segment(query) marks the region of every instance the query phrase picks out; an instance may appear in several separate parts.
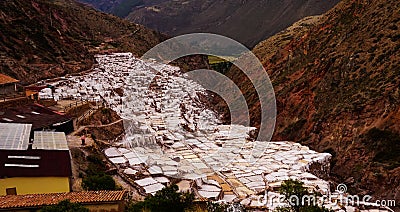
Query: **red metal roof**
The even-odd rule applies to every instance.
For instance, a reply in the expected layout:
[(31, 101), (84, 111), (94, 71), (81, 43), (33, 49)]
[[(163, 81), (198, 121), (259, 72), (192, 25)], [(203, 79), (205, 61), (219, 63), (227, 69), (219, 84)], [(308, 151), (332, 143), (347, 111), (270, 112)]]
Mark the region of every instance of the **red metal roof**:
[(6, 84), (19, 82), (20, 81), (13, 78), (6, 75), (0, 73), (0, 85)]
[(73, 203), (91, 204), (111, 202), (122, 201), (126, 192), (124, 191), (82, 191), (80, 192), (57, 193), (43, 194), (38, 194), (16, 195), (12, 195), (0, 196), (0, 209), (26, 208), (39, 207), (49, 205), (54, 205), (58, 203), (63, 200), (69, 199)]
[[(62, 123), (71, 120), (71, 117), (64, 115), (38, 104), (28, 104), (26, 105), (17, 105), (14, 107), (0, 109), (1, 112), (3, 112), (0, 116), (0, 122), (5, 123), (28, 123), (32, 124), (32, 129), (33, 131), (37, 130), (41, 130), (42, 128), (46, 128), (56, 123)], [(4, 117), (5, 118), (12, 121), (5, 121)], [(17, 115), (23, 116), (25, 118), (18, 117)]]

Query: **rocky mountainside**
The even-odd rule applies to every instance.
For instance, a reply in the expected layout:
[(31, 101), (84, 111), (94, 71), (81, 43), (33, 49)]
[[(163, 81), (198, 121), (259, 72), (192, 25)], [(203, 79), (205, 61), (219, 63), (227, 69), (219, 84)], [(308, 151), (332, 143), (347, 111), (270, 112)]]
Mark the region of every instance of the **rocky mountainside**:
[[(337, 183), (347, 183), (351, 193), (372, 194), (375, 198), (400, 199), (400, 54), (400, 2), (395, 0), (344, 0), (322, 17), (308, 18), (256, 46), (253, 51), (261, 60), (272, 80), (276, 94), (278, 114), (274, 140), (290, 140), (306, 144), (319, 151), (333, 153), (332, 176)], [(253, 88), (250, 83), (235, 67), (226, 74), (235, 80), (245, 95), (250, 107), (253, 125), (259, 126), (260, 112)]]
[(167, 37), (141, 26), (95, 10), (71, 0), (56, 0), (52, 1), (42, 0), (1, 0), (0, 5), (0, 68), (1, 72), (20, 80), (25, 84), (33, 83), (39, 80), (83, 71), (91, 68), (93, 61), (93, 55), (97, 53), (115, 51), (130, 51), (139, 56)]
[[(232, 38), (250, 47), (252, 47), (262, 40), (282, 30), (303, 17), (322, 13), (333, 7), (340, 0), (304, 0), (300, 1), (296, 0), (206, 0), (117, 0), (113, 1), (97, 0), (80, 0), (90, 4), (99, 9), (122, 17), (126, 17), (127, 19), (172, 36), (188, 33), (197, 32), (209, 32), (224, 35)], [(114, 4), (110, 5), (112, 1)]]

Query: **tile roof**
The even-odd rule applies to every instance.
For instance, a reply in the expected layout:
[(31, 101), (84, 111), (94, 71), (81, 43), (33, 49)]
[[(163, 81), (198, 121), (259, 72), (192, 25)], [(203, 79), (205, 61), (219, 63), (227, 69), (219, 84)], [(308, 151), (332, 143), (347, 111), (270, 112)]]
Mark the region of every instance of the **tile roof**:
[(0, 209), (22, 208), (35, 207), (39, 207), (47, 205), (53, 205), (58, 203), (63, 200), (69, 199), (72, 203), (92, 204), (118, 201), (123, 200), (126, 191), (81, 191), (79, 192), (58, 193), (42, 194), (36, 194), (16, 195), (12, 195), (0, 196)]
[(13, 78), (6, 75), (0, 73), (0, 85), (12, 83), (18, 82), (20, 81)]

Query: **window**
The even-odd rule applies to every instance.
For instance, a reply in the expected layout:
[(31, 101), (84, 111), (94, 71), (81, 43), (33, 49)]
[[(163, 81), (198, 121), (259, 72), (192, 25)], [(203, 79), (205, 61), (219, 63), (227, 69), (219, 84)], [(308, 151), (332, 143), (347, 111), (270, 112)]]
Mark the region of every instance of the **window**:
[(16, 188), (17, 187), (12, 187), (14, 188), (6, 188), (6, 195), (17, 195)]

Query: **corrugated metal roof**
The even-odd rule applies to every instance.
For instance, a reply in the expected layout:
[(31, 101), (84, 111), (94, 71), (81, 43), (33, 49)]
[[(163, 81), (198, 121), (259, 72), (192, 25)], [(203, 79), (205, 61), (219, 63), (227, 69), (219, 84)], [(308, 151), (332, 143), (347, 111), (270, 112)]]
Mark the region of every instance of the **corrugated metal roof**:
[(29, 142), (29, 138), (32, 125), (30, 124), (5, 123), (0, 123), (0, 149), (7, 150), (24, 150), (28, 149)]
[(35, 131), (34, 134), (34, 141), (31, 149), (55, 150), (67, 150), (69, 149), (67, 143), (66, 137), (64, 132), (55, 132), (39, 131)]
[[(52, 128), (50, 129), (61, 127), (57, 124), (68, 122), (71, 118), (70, 116), (64, 115), (38, 104), (29, 104), (25, 105), (16, 105), (13, 107), (8, 108), (4, 108), (0, 111), (4, 112), (0, 114), (0, 123), (27, 123), (32, 124), (32, 130), (41, 130), (44, 128)], [(24, 116), (24, 118), (17, 117), (17, 115)], [(64, 131), (67, 131), (71, 129), (61, 129)]]
[(97, 203), (108, 202), (121, 201), (124, 197), (125, 191), (82, 191), (80, 192), (57, 193), (43, 194), (38, 194), (16, 195), (12, 195), (0, 196), (0, 208), (3, 209), (21, 208), (28, 207), (39, 207), (47, 205), (53, 205), (58, 203), (63, 200), (69, 199), (72, 203)]

